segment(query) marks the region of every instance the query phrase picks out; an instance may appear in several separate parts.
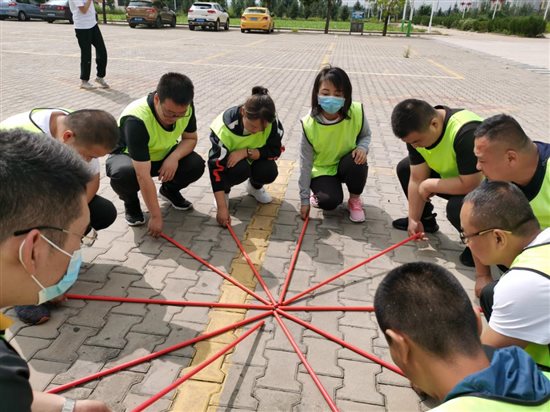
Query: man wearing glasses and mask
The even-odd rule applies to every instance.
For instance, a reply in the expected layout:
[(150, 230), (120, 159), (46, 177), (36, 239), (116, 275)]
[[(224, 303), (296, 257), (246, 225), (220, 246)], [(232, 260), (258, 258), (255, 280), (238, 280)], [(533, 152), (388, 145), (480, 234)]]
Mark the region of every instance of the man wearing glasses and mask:
[(473, 254), (482, 264), (489, 265), (500, 264), (510, 268), (497, 282), (492, 282), (481, 290), (480, 302), (489, 325), (483, 332), (481, 337), (482, 343), (495, 347), (504, 347), (514, 345), (524, 348), (541, 368), (550, 370), (550, 228), (542, 230), (524, 194), (514, 184), (503, 182), (485, 182), (465, 197), (460, 216), (462, 227), (461, 240), (469, 246)]
[[(2, 184), (0, 195), (0, 308), (43, 303), (62, 295), (73, 285), (77, 278), (81, 262), (80, 248), (82, 243), (93, 244), (93, 231), (85, 235), (90, 223), (90, 214), (86, 199), (86, 187), (92, 176), (87, 166), (76, 152), (53, 139), (45, 139), (40, 135), (17, 129), (0, 132), (0, 180)], [(101, 401), (76, 401), (56, 395), (32, 391), (29, 382), (29, 370), (27, 365), (4, 338), (4, 331), (11, 323), (10, 319), (0, 314), (0, 397), (2, 401), (2, 410), (11, 411), (53, 411), (70, 411), (105, 412), (109, 410)]]
[[(146, 96), (131, 103), (124, 109), (119, 119), (119, 124), (121, 135), (119, 146), (108, 159), (106, 163), (107, 171), (113, 189), (124, 203), (126, 223), (131, 226), (138, 226), (145, 223), (145, 218), (141, 209), (138, 193), (140, 191), (150, 214), (148, 225), (149, 233), (157, 238), (162, 231), (163, 221), (158, 200), (159, 196), (170, 202), (173, 207), (179, 210), (189, 210), (193, 205), (180, 194), (180, 190), (199, 179), (204, 171), (204, 159), (194, 151), (197, 141), (197, 130), (195, 112), (193, 103), (194, 89), (192, 82), (187, 76), (179, 73), (166, 73), (161, 78), (155, 91)], [(158, 196), (153, 177), (157, 177), (161, 183)]]

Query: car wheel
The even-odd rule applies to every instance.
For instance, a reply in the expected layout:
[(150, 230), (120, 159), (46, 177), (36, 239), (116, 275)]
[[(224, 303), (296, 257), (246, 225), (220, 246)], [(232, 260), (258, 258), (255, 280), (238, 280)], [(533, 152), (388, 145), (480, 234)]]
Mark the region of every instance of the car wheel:
[(8, 16), (0, 16), (0, 20), (5, 20), (7, 17)]
[(206, 30), (206, 26), (201, 26), (201, 30), (204, 30), (202, 31)]
[(245, 33), (245, 29), (241, 29), (241, 33)]
[(74, 22), (72, 18), (71, 17), (68, 21), (70, 25), (71, 23), (71, 25), (75, 23)]
[(54, 20), (50, 19), (46, 20), (48, 24), (49, 22), (50, 24), (54, 22)]
[(229, 18), (228, 18), (225, 23), (224, 28), (225, 31), (228, 31), (229, 30), (229, 26), (230, 22)]
[(131, 28), (135, 28), (136, 26), (137, 25), (133, 23), (129, 23), (129, 27)]
[(162, 28), (163, 26), (162, 20), (160, 16), (158, 16), (155, 22), (155, 27), (158, 28)]
[(26, 15), (23, 11), (20, 11), (17, 16), (19, 21), (23, 21), (28, 20), (27, 16)]
[(173, 28), (177, 27), (176, 26), (176, 16), (173, 16), (171, 20), (170, 25)]
[(192, 31), (196, 30), (195, 29), (195, 26), (193, 25), (189, 25), (189, 29)]
[(219, 30), (220, 24), (219, 20), (218, 19), (215, 23), (214, 28), (213, 26), (214, 31), (218, 31)]

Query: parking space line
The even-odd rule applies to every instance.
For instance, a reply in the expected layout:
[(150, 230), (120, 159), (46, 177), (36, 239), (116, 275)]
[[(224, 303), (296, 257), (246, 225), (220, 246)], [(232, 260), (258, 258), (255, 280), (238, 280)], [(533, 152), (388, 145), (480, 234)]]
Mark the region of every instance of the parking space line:
[(431, 59), (427, 59), (428, 62), (437, 67), (446, 73), (451, 75), (454, 78), (459, 80), (463, 80), (464, 78), (461, 74), (457, 73), (443, 65)]
[(324, 56), (320, 66), (321, 66), (321, 68), (330, 64), (331, 56), (332, 58), (333, 52), (336, 44), (334, 41), (329, 44), (328, 49)]

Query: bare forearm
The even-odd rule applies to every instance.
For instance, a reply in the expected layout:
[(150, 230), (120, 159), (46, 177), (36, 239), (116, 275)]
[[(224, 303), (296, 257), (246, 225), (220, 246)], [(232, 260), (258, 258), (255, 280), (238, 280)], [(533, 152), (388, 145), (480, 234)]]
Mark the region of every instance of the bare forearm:
[(463, 195), (467, 194), (477, 187), (481, 183), (482, 179), (481, 174), (471, 175), (473, 176), (463, 177), (457, 177), (442, 179), (436, 179), (437, 181), (435, 187), (435, 193), (439, 193), (453, 195)]
[(408, 215), (410, 219), (417, 221), (421, 220), (422, 213), (426, 202), (423, 199), (419, 193), (419, 182), (414, 181), (411, 179), (408, 186), (408, 200), (409, 208)]
[(193, 139), (183, 139), (177, 146), (175, 150), (168, 156), (170, 157), (179, 160), (185, 157), (191, 153), (194, 149), (196, 146), (197, 141)]
[(156, 191), (156, 187), (152, 178), (147, 176), (140, 177), (138, 174), (138, 181), (143, 198), (146, 205), (152, 217), (156, 217), (161, 216), (160, 208)]

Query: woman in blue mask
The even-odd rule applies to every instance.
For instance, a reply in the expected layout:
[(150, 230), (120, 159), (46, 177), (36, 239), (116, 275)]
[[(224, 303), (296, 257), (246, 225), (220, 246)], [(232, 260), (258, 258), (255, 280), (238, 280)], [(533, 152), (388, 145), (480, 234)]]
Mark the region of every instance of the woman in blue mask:
[(350, 220), (357, 223), (365, 221), (365, 217), (361, 196), (365, 186), (368, 172), (367, 156), (371, 138), (371, 132), (361, 103), (352, 101), (352, 88), (350, 80), (345, 71), (337, 67), (325, 67), (320, 71), (315, 80), (312, 92), (312, 108), (310, 113), (301, 119), (303, 130), (300, 158), (301, 164), (299, 183), (301, 204), (300, 215), (303, 220), (309, 215), (310, 205), (325, 210), (332, 210), (342, 203), (344, 196), (342, 186), (344, 182), (349, 192), (349, 198), (347, 206)]

